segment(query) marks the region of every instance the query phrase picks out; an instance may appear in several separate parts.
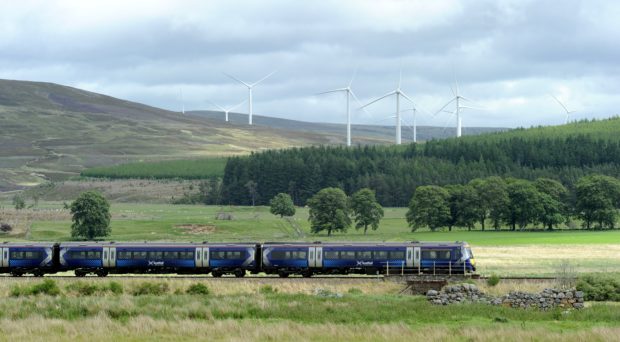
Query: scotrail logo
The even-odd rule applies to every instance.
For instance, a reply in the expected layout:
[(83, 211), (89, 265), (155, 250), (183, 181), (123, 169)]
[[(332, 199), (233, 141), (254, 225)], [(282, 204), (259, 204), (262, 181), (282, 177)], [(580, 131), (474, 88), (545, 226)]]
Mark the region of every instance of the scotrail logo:
[(371, 261), (357, 261), (357, 266), (373, 266), (373, 262)]
[(148, 266), (164, 266), (164, 262), (162, 261), (149, 261), (148, 264)]

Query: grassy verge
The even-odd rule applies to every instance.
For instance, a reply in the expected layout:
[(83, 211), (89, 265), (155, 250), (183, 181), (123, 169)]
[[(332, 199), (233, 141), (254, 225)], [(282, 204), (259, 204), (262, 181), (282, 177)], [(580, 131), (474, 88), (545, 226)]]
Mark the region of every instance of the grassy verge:
[[(209, 336), (209, 340), (322, 340), (368, 341), (383, 340), (508, 340), (610, 340), (620, 333), (620, 306), (609, 304), (593, 304), (580, 311), (542, 311), (469, 304), (450, 306), (432, 306), (424, 298), (396, 294), (394, 288), (375, 281), (373, 287), (362, 284), (327, 284), (331, 289), (321, 284), (296, 283), (300, 288), (296, 291), (286, 286), (257, 284), (250, 288), (230, 288), (230, 282), (203, 282), (211, 291), (190, 292), (191, 288), (202, 281), (174, 280), (152, 282), (124, 280), (112, 287), (110, 280), (59, 281), (56, 285), (60, 292), (52, 295), (40, 294), (36, 295), (12, 296), (9, 289), (15, 286), (29, 287), (40, 286), (41, 280), (11, 280), (0, 284), (0, 339), (25, 340), (49, 339), (60, 340), (68, 338), (96, 340), (122, 339), (139, 340), (189, 340)], [(104, 290), (91, 292), (86, 288), (93, 284), (102, 290), (122, 286), (123, 292)], [(135, 291), (144, 287), (165, 289), (157, 293)]]

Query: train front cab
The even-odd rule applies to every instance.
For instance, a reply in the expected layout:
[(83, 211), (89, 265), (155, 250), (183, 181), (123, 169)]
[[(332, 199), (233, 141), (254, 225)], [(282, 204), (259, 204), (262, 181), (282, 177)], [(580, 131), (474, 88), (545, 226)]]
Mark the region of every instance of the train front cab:
[(24, 274), (32, 274), (36, 276), (42, 276), (47, 273), (55, 273), (53, 256), (54, 244), (18, 244), (4, 243), (0, 245), (0, 273), (9, 273), (14, 276), (20, 276)]

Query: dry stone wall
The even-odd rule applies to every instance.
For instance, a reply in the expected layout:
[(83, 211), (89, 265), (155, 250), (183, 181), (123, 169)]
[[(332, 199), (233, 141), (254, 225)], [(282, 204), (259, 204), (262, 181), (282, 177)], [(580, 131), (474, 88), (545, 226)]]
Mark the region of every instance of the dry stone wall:
[(580, 309), (584, 307), (584, 292), (573, 289), (566, 290), (550, 289), (545, 289), (540, 293), (512, 292), (501, 297), (496, 297), (485, 294), (472, 284), (458, 284), (446, 286), (440, 291), (430, 290), (426, 293), (427, 298), (432, 304), (439, 305), (445, 305), (468, 302), (489, 304), (517, 308), (537, 308), (543, 310), (551, 309), (556, 307)]

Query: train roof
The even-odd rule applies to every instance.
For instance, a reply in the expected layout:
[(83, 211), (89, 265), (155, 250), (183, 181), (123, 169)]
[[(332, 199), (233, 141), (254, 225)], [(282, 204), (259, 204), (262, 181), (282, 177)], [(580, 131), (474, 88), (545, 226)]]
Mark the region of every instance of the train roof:
[(213, 246), (217, 247), (221, 246), (240, 247), (252, 247), (256, 245), (255, 243), (218, 243), (200, 242), (202, 243), (194, 242), (150, 242), (147, 241), (143, 242), (68, 242), (60, 243), (60, 247), (193, 247), (209, 247)]
[(0, 248), (5, 247), (52, 247), (56, 244), (52, 242), (47, 243), (45, 242), (2, 242), (4, 243), (0, 243)]
[(275, 246), (325, 246), (329, 247), (336, 246), (351, 246), (355, 247), (360, 246), (386, 246), (390, 247), (405, 246), (422, 246), (426, 247), (439, 246), (468, 246), (467, 242), (462, 241), (448, 242), (437, 241), (435, 242), (421, 242), (417, 241), (399, 242), (349, 242), (345, 241), (339, 242), (325, 242), (317, 241), (315, 242), (265, 242), (264, 245)]

